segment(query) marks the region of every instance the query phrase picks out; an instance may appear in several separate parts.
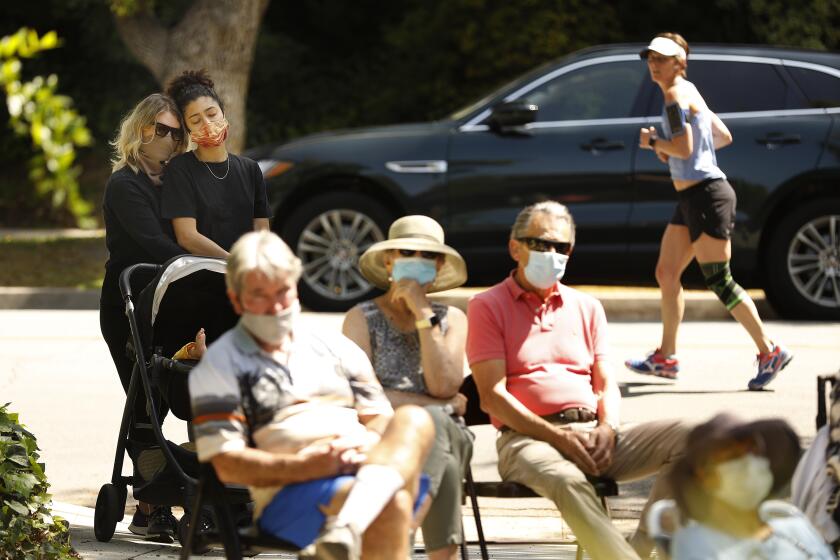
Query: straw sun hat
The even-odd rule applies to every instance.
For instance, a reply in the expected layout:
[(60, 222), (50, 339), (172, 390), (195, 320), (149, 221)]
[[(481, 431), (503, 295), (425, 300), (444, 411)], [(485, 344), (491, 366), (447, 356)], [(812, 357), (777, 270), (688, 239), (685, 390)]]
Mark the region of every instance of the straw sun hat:
[(444, 233), (442, 227), (432, 218), (420, 215), (411, 215), (397, 219), (389, 228), (388, 239), (370, 246), (359, 259), (359, 267), (362, 274), (366, 279), (380, 289), (387, 290), (390, 284), (389, 274), (384, 265), (384, 255), (386, 250), (402, 249), (440, 253), (445, 256), (445, 260), (428, 290), (429, 293), (446, 290), (460, 286), (466, 281), (467, 275), (465, 262), (458, 252), (444, 243)]

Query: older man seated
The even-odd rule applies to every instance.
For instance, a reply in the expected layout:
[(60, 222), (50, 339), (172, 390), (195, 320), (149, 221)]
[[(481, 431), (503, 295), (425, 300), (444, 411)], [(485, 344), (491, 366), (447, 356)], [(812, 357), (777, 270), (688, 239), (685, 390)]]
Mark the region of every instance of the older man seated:
[[(629, 544), (609, 520), (585, 475), (601, 475), (621, 481), (640, 478), (669, 469), (682, 450), (688, 428), (679, 421), (655, 421), (623, 429), (619, 427), (620, 394), (608, 356), (607, 323), (602, 305), (594, 298), (560, 283), (574, 246), (576, 226), (566, 206), (548, 200), (522, 209), (512, 228), (508, 249), (518, 267), (502, 282), (473, 298), (468, 307), (467, 354), (483, 408), (501, 432), (496, 442), (499, 456), (499, 471), (503, 479), (517, 482), (554, 501), (582, 545), (594, 560), (609, 560), (648, 557), (654, 545), (643, 531), (638, 531)], [(651, 492), (651, 500), (663, 498), (668, 485), (658, 478)]]
[(211, 345), (189, 377), (198, 457), (202, 462), (211, 462), (222, 482), (249, 485), (255, 504), (255, 515), (262, 530), (304, 548), (301, 558), (314, 556), (322, 559), (405, 558), (408, 548), (413, 504), (417, 496), (419, 475), (435, 432), (428, 413), (413, 405), (393, 411), (363, 351), (339, 333), (309, 331), (302, 326), (296, 286), (302, 265), (283, 241), (273, 233), (262, 231), (245, 234), (233, 247), (228, 260), (227, 281), (229, 299), (241, 319), (237, 325)]

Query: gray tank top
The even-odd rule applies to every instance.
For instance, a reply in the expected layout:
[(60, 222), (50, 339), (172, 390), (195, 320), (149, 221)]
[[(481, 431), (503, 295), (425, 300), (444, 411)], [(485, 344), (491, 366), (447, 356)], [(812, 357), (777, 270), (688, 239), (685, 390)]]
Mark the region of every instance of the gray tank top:
[[(368, 325), (373, 368), (380, 382), (384, 388), (416, 393), (428, 394), (422, 371), (419, 334), (416, 330), (409, 333), (403, 333), (395, 328), (374, 301), (370, 300), (359, 304)], [(448, 309), (447, 305), (432, 302), (432, 309), (441, 320), (440, 325), (441, 331), (445, 334), (448, 329), (447, 313)]]

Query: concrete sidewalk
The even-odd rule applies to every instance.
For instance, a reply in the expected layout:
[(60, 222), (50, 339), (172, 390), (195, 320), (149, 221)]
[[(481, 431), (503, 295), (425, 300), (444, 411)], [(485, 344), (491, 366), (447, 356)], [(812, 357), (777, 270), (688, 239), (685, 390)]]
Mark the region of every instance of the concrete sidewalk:
[[(489, 543), (492, 558), (565, 559), (574, 559), (577, 546), (571, 533), (561, 521), (555, 510), (548, 512), (528, 507), (531, 500), (514, 500), (520, 504), (525, 503), (525, 507), (519, 509), (518, 515), (511, 515), (508, 509), (500, 516), (489, 499), (486, 506), (482, 498), (482, 518), (485, 534), (499, 536)], [(97, 541), (93, 531), (94, 509), (60, 502), (53, 503), (53, 513), (69, 521), (73, 546), (84, 559), (123, 559), (152, 558), (173, 559), (178, 558), (181, 551), (179, 543), (165, 544), (150, 542), (127, 531), (131, 516), (127, 516), (118, 525), (113, 538), (107, 543)], [(464, 524), (471, 558), (479, 558), (479, 550), (473, 517), (470, 508), (464, 507)], [(297, 555), (287, 552), (261, 552), (258, 558), (295, 559)], [(418, 532), (413, 560), (423, 560), (427, 558), (422, 548), (422, 532)], [(635, 526), (636, 520), (616, 519), (615, 523), (623, 532), (630, 532)], [(210, 558), (224, 558), (224, 552), (219, 549), (214, 549), (200, 556)]]

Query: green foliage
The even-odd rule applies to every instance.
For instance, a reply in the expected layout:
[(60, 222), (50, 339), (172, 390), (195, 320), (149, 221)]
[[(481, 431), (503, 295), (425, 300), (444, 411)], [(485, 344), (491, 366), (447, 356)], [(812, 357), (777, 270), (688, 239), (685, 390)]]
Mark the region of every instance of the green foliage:
[(0, 82), (6, 94), (6, 104), (12, 127), (17, 135), (31, 138), (32, 147), (38, 151), (29, 161), (29, 178), (34, 184), (38, 197), (48, 197), (53, 208), (67, 208), (81, 227), (92, 227), (95, 223), (90, 217), (92, 205), (80, 196), (78, 178), (82, 169), (76, 162), (76, 148), (92, 144), (91, 135), (85, 124), (85, 120), (73, 107), (72, 101), (69, 97), (57, 94), (58, 77), (53, 73), (46, 77), (38, 76), (28, 81), (21, 80), (22, 59), (30, 58), (43, 51), (56, 48), (59, 44), (58, 36), (53, 30), (40, 37), (33, 29), (21, 28), (18, 32), (0, 39)]
[(47, 491), (49, 486), (44, 471), (44, 466), (40, 463), (36, 438), (19, 423), (18, 414), (8, 412), (9, 402), (0, 407), (0, 560), (55, 559), (81, 558), (71, 547), (69, 531), (65, 520), (51, 515), (49, 507), (51, 498)]
[[(840, 51), (840, 1), (832, 0), (711, 0), (705, 2), (614, 0), (405, 0), (396, 3), (377, 0), (308, 0), (302, 2), (270, 1), (258, 38), (247, 101), (248, 146), (279, 141), (330, 129), (441, 118), (536, 66), (585, 46), (613, 42), (644, 42), (657, 32), (668, 30), (681, 32), (692, 45), (702, 42), (772, 44)], [(123, 115), (143, 97), (161, 88), (148, 71), (132, 57), (118, 36), (115, 15), (153, 15), (167, 28), (173, 27), (194, 4), (193, 0), (31, 0), (5, 3), (0, 35), (14, 33), (20, 26), (59, 30), (64, 47), (25, 61), (27, 74), (60, 74), (62, 91), (72, 96), (94, 138), (112, 138)], [(18, 190), (25, 182), (29, 146), (12, 134), (0, 136), (0, 223), (24, 225), (26, 219), (56, 222), (56, 213), (49, 214), (29, 198), (35, 194)], [(107, 144), (101, 141), (84, 155), (84, 172), (78, 179), (85, 199), (99, 201), (109, 171)], [(4, 122), (5, 108), (0, 103), (0, 122)]]

